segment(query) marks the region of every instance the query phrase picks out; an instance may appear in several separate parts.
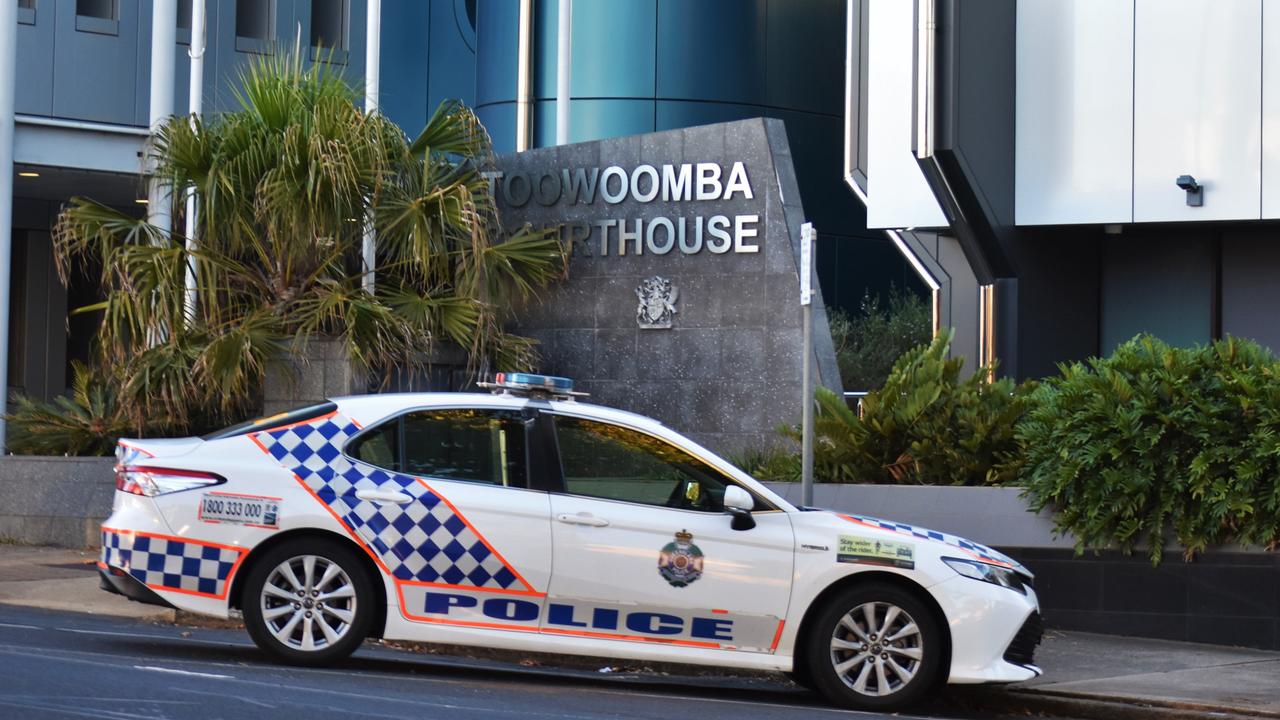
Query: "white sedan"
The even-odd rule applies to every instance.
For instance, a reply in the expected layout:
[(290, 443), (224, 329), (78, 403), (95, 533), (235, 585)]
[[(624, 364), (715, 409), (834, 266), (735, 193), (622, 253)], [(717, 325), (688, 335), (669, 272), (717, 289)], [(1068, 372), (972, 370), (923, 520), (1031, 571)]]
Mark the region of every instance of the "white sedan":
[(1039, 675), (1031, 657), (1042, 633), (1031, 573), (1003, 554), (954, 536), (884, 520), (795, 507), (721, 458), (652, 419), (574, 400), (567, 380), (522, 374), (499, 377), (494, 394), (390, 394), (350, 397), (236, 426), (202, 438), (120, 441), (113, 512), (102, 528), (101, 574), (104, 590), (219, 618), (240, 609), (254, 642), (280, 661), (311, 665), (338, 662), (368, 637), (785, 672), (844, 707), (890, 711), (909, 705), (941, 683), (1006, 683)]

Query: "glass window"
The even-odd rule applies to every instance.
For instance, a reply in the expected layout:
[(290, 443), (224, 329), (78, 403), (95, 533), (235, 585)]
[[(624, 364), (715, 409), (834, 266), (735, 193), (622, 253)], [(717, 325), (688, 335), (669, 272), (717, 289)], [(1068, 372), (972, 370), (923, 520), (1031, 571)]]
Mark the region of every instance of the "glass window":
[(400, 420), (396, 419), (360, 435), (346, 448), (347, 453), (354, 458), (387, 470), (400, 471)]
[(236, 0), (236, 17), (235, 21), (237, 37), (265, 42), (270, 40), (273, 36), (273, 18), (274, 0)]
[(347, 50), (347, 38), (348, 4), (347, 0), (311, 0), (311, 19), (310, 46), (335, 50)]
[(431, 478), (526, 488), (526, 459), (525, 424), (519, 412), (470, 409), (447, 409), (415, 412), (388, 421), (357, 436), (345, 449), (350, 457), (391, 471)]
[(525, 426), (519, 412), (466, 409), (451, 409), (416, 412), (403, 417), (403, 472), (426, 477), (520, 487), (526, 487)]
[(558, 415), (555, 422), (566, 491), (572, 494), (650, 505), (710, 512), (723, 512), (723, 494), (730, 482), (716, 470), (684, 451), (660, 439), (634, 430), (601, 422)]
[(107, 20), (117, 20), (117, 4), (116, 0), (76, 0), (76, 13), (78, 16), (89, 17)]
[(177, 4), (177, 27), (180, 29), (190, 30), (192, 26), (192, 10), (193, 0), (179, 0)]
[(36, 0), (17, 0), (17, 20), (19, 24), (25, 24), (30, 25), (35, 24), (36, 14)]

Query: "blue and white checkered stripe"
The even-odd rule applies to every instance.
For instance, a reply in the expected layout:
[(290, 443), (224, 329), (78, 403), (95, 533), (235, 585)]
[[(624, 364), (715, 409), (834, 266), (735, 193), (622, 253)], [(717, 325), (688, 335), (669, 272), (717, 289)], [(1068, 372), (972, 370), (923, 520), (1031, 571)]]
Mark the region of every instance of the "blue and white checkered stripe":
[(983, 545), (966, 540), (960, 537), (924, 528), (918, 528), (912, 525), (865, 516), (850, 514), (849, 517), (859, 522), (895, 532), (908, 534), (921, 539), (936, 541), (959, 548), (984, 560), (999, 564), (1014, 565), (1013, 561), (1001, 553)]
[[(359, 430), (349, 419), (336, 415), (313, 422), (255, 434), (255, 438), (265, 451), (291, 471), (354, 532), (373, 550), (387, 570), (399, 580), (516, 591), (532, 591), (450, 506), (439, 495), (412, 476), (389, 472), (349, 460), (340, 452), (347, 439)], [(402, 491), (415, 499), (402, 505), (375, 503), (358, 499), (354, 494), (360, 490)]]
[(105, 565), (126, 571), (133, 577), (152, 589), (171, 590), (222, 598), (226, 595), (228, 581), (244, 551), (182, 539), (103, 529), (101, 559)]

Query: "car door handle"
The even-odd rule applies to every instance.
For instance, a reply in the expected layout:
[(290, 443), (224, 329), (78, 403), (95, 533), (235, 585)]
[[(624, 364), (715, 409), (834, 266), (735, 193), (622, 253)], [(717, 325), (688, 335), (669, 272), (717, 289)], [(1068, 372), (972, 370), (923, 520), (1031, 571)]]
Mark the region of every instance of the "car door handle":
[(412, 501), (413, 497), (401, 491), (390, 491), (363, 489), (355, 492), (357, 499), (374, 502), (404, 504)]
[(557, 520), (563, 523), (599, 527), (609, 526), (609, 522), (602, 518), (593, 515), (589, 513), (581, 513), (573, 514), (563, 513), (556, 516)]

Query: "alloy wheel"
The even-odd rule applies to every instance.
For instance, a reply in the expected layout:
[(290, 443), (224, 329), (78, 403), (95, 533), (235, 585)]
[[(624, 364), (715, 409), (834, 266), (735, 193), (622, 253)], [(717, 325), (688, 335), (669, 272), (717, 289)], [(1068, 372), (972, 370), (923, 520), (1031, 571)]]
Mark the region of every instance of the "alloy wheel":
[(830, 659), (837, 676), (849, 688), (862, 695), (880, 697), (892, 695), (907, 686), (919, 671), (924, 659), (923, 637), (917, 623), (904, 609), (888, 602), (866, 602), (853, 608), (836, 623), (830, 642)]
[(299, 555), (283, 561), (272, 570), (263, 585), (259, 600), (262, 620), (277, 641), (288, 648), (305, 652), (319, 651), (331, 647), (349, 632), (357, 612), (356, 589), (350, 577), (338, 564), (324, 557), (315, 555)]

